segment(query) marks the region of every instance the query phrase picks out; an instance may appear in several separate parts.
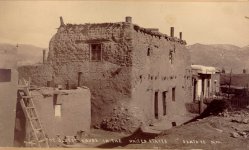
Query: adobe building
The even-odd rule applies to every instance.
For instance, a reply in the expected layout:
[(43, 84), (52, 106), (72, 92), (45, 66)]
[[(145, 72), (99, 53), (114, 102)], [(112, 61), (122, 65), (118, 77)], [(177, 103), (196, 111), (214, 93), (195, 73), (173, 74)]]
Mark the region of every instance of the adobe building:
[[(82, 131), (86, 133), (90, 131), (91, 117), (91, 104), (90, 99), (91, 95), (89, 89), (85, 87), (80, 87), (76, 89), (64, 90), (55, 89), (50, 87), (41, 87), (38, 89), (33, 89), (31, 92), (33, 98), (34, 104), (44, 131), (49, 140), (50, 147), (56, 146), (57, 142), (56, 138), (59, 137), (63, 140), (65, 136), (76, 136), (77, 132)], [(18, 102), (17, 107), (16, 123), (15, 130), (15, 147), (24, 147), (26, 142), (30, 141), (30, 137), (32, 131), (29, 123), (24, 116), (23, 111), (19, 103)]]
[(216, 67), (197, 65), (191, 65), (193, 77), (193, 100), (196, 101), (196, 100), (200, 100), (202, 94), (204, 99), (211, 99), (215, 97), (216, 94), (220, 92), (220, 73), (219, 69), (215, 68)]
[(14, 130), (15, 126), (16, 108), (17, 94), (16, 96), (17, 90), (18, 78), (17, 65), (17, 61), (16, 57), (17, 53), (17, 48), (15, 47), (11, 48), (13, 49), (8, 49), (3, 47), (0, 51), (0, 147), (12, 147), (14, 143)]
[[(52, 73), (46, 77), (47, 81), (43, 81), (33, 76), (32, 81), (38, 84), (46, 85), (47, 82), (50, 82), (56, 85), (62, 85), (63, 89), (69, 86), (87, 86), (91, 91), (91, 102), (92, 124), (94, 127), (98, 127), (114, 131), (123, 131), (132, 130), (141, 125), (141, 123), (149, 124), (160, 121), (167, 116), (180, 115), (188, 113), (185, 104), (192, 101), (192, 79), (190, 63), (190, 52), (185, 48), (186, 43), (182, 38), (182, 33), (180, 33), (180, 38), (176, 38), (174, 34), (174, 29), (172, 26), (170, 36), (161, 33), (156, 29), (151, 28), (147, 29), (132, 23), (132, 17), (126, 17), (125, 22), (88, 24), (90, 23), (76, 25), (74, 24), (64, 24), (62, 17), (61, 23), (56, 34), (50, 39), (48, 57), (46, 64), (52, 69)], [(19, 72), (24, 72), (21, 68)]]

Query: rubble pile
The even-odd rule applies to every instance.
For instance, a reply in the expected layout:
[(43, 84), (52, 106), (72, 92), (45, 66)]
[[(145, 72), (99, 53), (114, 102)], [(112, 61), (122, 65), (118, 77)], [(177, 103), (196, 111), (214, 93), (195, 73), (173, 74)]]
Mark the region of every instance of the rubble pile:
[(100, 125), (100, 129), (101, 128), (105, 130), (111, 131), (115, 131), (131, 133), (135, 130), (141, 125), (141, 121), (139, 121), (139, 119), (135, 117), (131, 111), (127, 108), (121, 107), (123, 106), (118, 106), (113, 109), (113, 113), (108, 116), (111, 116), (104, 119), (103, 120)]

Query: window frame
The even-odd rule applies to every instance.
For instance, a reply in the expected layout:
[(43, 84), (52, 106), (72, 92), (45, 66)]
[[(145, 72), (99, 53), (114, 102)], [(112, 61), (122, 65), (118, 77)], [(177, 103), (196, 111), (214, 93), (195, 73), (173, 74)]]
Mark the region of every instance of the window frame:
[[(89, 48), (90, 56), (89, 60), (92, 62), (102, 62), (103, 59), (102, 54), (103, 56), (103, 51), (102, 47), (103, 49), (103, 44), (101, 43), (89, 43)], [(92, 57), (92, 45), (100, 45), (100, 60), (93, 60)]]

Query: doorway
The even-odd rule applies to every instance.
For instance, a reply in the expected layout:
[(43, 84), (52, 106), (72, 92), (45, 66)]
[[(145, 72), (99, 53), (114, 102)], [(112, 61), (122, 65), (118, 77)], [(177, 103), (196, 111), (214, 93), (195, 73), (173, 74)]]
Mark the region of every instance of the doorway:
[(163, 108), (163, 114), (165, 117), (166, 113), (166, 92), (168, 91), (164, 91), (162, 94), (162, 98)]
[(154, 114), (156, 119), (158, 119), (158, 92), (155, 92), (154, 99)]

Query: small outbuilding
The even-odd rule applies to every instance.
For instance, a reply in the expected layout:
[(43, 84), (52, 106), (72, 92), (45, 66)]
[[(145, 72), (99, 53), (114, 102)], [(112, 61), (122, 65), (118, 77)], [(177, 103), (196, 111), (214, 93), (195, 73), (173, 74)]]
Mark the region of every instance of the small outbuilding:
[(194, 101), (199, 100), (200, 100), (202, 94), (204, 99), (206, 99), (215, 97), (220, 90), (220, 73), (219, 69), (215, 68), (215, 67), (199, 65), (191, 65), (192, 71), (193, 98)]

